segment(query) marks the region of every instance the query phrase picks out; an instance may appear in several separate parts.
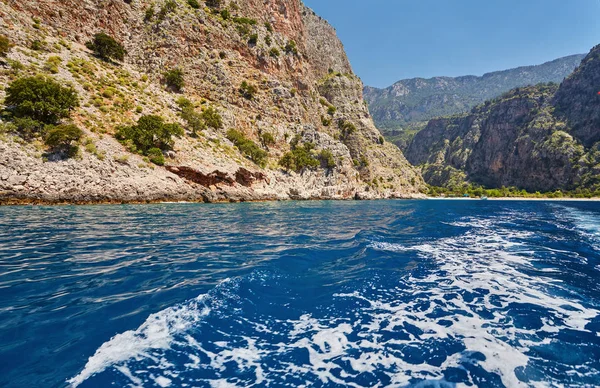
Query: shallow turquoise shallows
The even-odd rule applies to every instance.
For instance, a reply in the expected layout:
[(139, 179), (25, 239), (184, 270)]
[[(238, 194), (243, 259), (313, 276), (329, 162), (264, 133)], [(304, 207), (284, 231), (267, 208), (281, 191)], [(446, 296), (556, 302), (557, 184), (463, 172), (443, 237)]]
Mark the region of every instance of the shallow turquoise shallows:
[(216, 205), (183, 204), (71, 207), (0, 207), (0, 387), (155, 387), (304, 386), (325, 387), (442, 386), (522, 387), (531, 386), (600, 386), (600, 203), (584, 202), (432, 201), (300, 202)]

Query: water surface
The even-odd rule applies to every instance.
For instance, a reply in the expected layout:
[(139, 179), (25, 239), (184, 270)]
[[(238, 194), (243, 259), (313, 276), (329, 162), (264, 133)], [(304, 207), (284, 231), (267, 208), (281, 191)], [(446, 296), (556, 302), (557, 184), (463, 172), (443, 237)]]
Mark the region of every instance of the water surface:
[(553, 386), (599, 386), (600, 380), (600, 203), (580, 202), (420, 201), (380, 201), (372, 202), (299, 202), (219, 205), (183, 204), (77, 207), (0, 207), (0, 387), (94, 387), (357, 386)]

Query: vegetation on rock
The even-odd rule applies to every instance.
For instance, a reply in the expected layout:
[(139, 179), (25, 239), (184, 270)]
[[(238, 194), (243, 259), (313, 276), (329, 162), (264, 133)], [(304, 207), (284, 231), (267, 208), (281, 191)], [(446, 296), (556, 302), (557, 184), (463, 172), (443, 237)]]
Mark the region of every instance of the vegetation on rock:
[(36, 123), (40, 129), (47, 124), (56, 124), (62, 119), (69, 117), (73, 109), (79, 106), (79, 102), (77, 92), (70, 86), (63, 86), (51, 78), (40, 75), (38, 76), (20, 78), (12, 82), (6, 89), (6, 96), (5, 103), (9, 111), (14, 118), (26, 119)]
[[(321, 165), (320, 160), (313, 156), (312, 152), (316, 146), (313, 143), (307, 142), (301, 145), (299, 144), (301, 137), (297, 136), (290, 142), (291, 150), (288, 152), (280, 159), (279, 164), (287, 170), (298, 172), (300, 172), (306, 168), (315, 168)], [(325, 161), (329, 163), (329, 160)]]
[(78, 150), (78, 147), (73, 145), (74, 142), (78, 142), (83, 136), (83, 132), (80, 128), (73, 124), (62, 124), (57, 126), (50, 128), (45, 135), (45, 144), (54, 149), (54, 151), (66, 151), (68, 156), (72, 156), (76, 154)]
[(12, 45), (9, 39), (4, 35), (0, 35), (0, 57), (6, 57), (11, 49)]
[(104, 60), (108, 61), (112, 60), (123, 61), (126, 54), (124, 47), (112, 37), (103, 32), (100, 32), (93, 37), (95, 38), (91, 41), (86, 43), (86, 47), (95, 53), (99, 57)]
[(138, 152), (149, 157), (149, 151), (154, 148), (162, 150), (167, 150), (172, 148), (174, 143), (173, 137), (180, 137), (184, 135), (184, 131), (178, 124), (172, 123), (166, 123), (162, 117), (155, 115), (147, 115), (139, 118), (136, 125), (120, 127), (114, 136), (119, 140), (125, 143), (131, 152)]
[(253, 162), (262, 167), (266, 165), (268, 153), (260, 148), (255, 142), (247, 138), (243, 133), (239, 131), (234, 129), (230, 129), (227, 133), (227, 139), (231, 141), (240, 151), (243, 154), (252, 160)]
[(253, 85), (246, 81), (243, 81), (240, 86), (239, 91), (242, 96), (247, 99), (250, 100), (254, 99), (258, 91), (257, 86)]
[(181, 91), (185, 84), (184, 73), (182, 69), (177, 67), (169, 70), (164, 73), (164, 81), (167, 86), (173, 90), (177, 92)]

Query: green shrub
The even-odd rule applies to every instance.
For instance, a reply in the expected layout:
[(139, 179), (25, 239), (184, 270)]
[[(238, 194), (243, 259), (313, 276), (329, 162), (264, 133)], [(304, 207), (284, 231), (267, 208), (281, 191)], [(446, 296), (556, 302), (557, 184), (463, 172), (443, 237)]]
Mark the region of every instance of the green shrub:
[(272, 43), (272, 39), (270, 35), (267, 35), (265, 38), (265, 43), (267, 46), (271, 46)]
[(158, 148), (152, 148), (148, 150), (147, 155), (150, 161), (155, 164), (161, 166), (165, 165), (165, 159), (162, 151)]
[(30, 138), (35, 136), (43, 132), (45, 125), (44, 123), (35, 120), (29, 117), (18, 117), (13, 119), (13, 125), (16, 130), (22, 137), (26, 138)]
[(45, 46), (45, 42), (43, 42), (39, 40), (36, 40), (32, 41), (30, 48), (35, 51), (39, 51), (43, 50)]
[(336, 113), (337, 109), (335, 106), (331, 105), (329, 107), (328, 105), (327, 113), (332, 116)]
[(252, 19), (244, 17), (236, 17), (232, 19), (234, 20), (233, 21), (238, 24), (243, 24), (252, 26), (257, 24), (257, 21), (254, 19)]
[(0, 35), (0, 57), (6, 57), (12, 47), (12, 45), (9, 39), (4, 35)]
[(271, 24), (272, 23), (267, 22), (266, 21), (264, 25), (265, 27), (269, 33), (273, 33), (273, 28)]
[(248, 44), (251, 45), (256, 45), (258, 41), (258, 34), (254, 33), (255, 34), (251, 34), (248, 40)]
[(224, 20), (228, 20), (231, 16), (230, 11), (227, 9), (223, 9), (220, 13), (220, 14), (223, 19)]
[(291, 40), (287, 42), (285, 46), (285, 52), (288, 54), (294, 54), (294, 55), (298, 54), (297, 46), (295, 41), (293, 40)]
[(357, 131), (357, 129), (355, 125), (349, 121), (341, 120), (339, 123), (339, 127), (341, 131), (341, 134), (342, 138), (346, 138)]
[(362, 155), (360, 158), (359, 165), (360, 167), (365, 168), (369, 166), (369, 162), (366, 156)]
[(379, 144), (383, 145), (385, 142), (385, 140), (383, 136), (379, 136)]
[(119, 140), (128, 144), (135, 146), (135, 150), (140, 150), (142, 154), (147, 155), (148, 151), (153, 148), (157, 148), (164, 150), (172, 148), (174, 143), (173, 136), (179, 137), (184, 135), (184, 131), (178, 124), (170, 123), (165, 123), (162, 117), (154, 115), (146, 115), (139, 118), (137, 125), (123, 127), (119, 128), (115, 136)]
[(126, 52), (123, 46), (113, 38), (102, 32), (95, 35), (93, 40), (86, 43), (86, 47), (91, 50), (99, 57), (104, 60), (108, 61), (113, 60), (123, 61)]
[(206, 0), (205, 2), (206, 6), (213, 8), (220, 8), (222, 0)]
[(244, 80), (241, 84), (239, 91), (242, 96), (247, 99), (250, 100), (254, 99), (256, 94), (257, 94), (258, 90), (256, 86), (251, 84)]
[(55, 148), (60, 148), (65, 149), (71, 147), (72, 143), (80, 140), (83, 135), (83, 131), (74, 124), (62, 124), (64, 125), (59, 125), (48, 130), (44, 140), (46, 145)]
[(323, 168), (331, 169), (335, 167), (336, 167), (336, 163), (332, 153), (328, 150), (322, 150), (319, 155), (319, 159)]
[(270, 49), (269, 54), (272, 57), (276, 58), (280, 56), (280, 51), (276, 48), (274, 47)]
[(15, 117), (27, 117), (45, 124), (56, 124), (60, 119), (69, 117), (72, 110), (80, 105), (76, 91), (71, 87), (64, 87), (50, 77), (38, 76), (21, 78), (14, 81), (7, 87), (6, 92), (7, 96), (5, 100), (5, 104)]
[(167, 0), (163, 5), (160, 10), (158, 14), (158, 19), (160, 20), (164, 20), (168, 14), (176, 11), (177, 7), (177, 3), (173, 0)]
[(148, 22), (152, 20), (153, 19), (155, 15), (155, 11), (154, 4), (153, 4), (148, 8), (147, 8), (145, 12), (144, 21)]
[(227, 137), (240, 151), (243, 154), (252, 160), (253, 162), (262, 167), (264, 167), (266, 164), (268, 153), (260, 148), (255, 142), (245, 137), (243, 133), (234, 129), (230, 129), (227, 133)]
[(193, 107), (186, 107), (182, 108), (181, 116), (186, 122), (187, 126), (191, 132), (193, 136), (197, 136), (198, 132), (205, 130), (207, 126), (204, 120), (201, 115), (196, 112)]
[(290, 144), (292, 148), (292, 150), (284, 155), (279, 162), (281, 166), (288, 170), (299, 172), (306, 168), (316, 168), (322, 163), (312, 155), (312, 151), (314, 148), (314, 144), (310, 143), (306, 143), (300, 147), (298, 144), (300, 137), (296, 136)]
[(260, 136), (261, 144), (262, 142), (263, 146), (268, 147), (275, 144), (276, 142), (274, 137), (271, 133), (267, 132), (263, 132)]
[(44, 66), (44, 69), (49, 72), (53, 74), (55, 74), (59, 72), (59, 66), (61, 62), (62, 61), (60, 57), (56, 56), (52, 56), (47, 59), (47, 60)]
[(185, 97), (181, 96), (176, 100), (176, 104), (183, 110), (187, 108), (194, 108), (194, 103)]
[(185, 84), (184, 77), (184, 73), (182, 69), (178, 68), (174, 68), (164, 73), (164, 81), (167, 86), (178, 92), (183, 88)]
[(195, 9), (199, 9), (200, 7), (200, 5), (198, 1), (196, 0), (189, 0), (187, 1), (189, 6)]
[(250, 34), (251, 30), (250, 26), (245, 24), (238, 24), (236, 27), (237, 30), (239, 34), (243, 37), (244, 37)]
[(207, 126), (215, 129), (219, 129), (223, 127), (223, 123), (222, 118), (218, 111), (212, 107), (209, 106), (203, 110), (201, 116)]

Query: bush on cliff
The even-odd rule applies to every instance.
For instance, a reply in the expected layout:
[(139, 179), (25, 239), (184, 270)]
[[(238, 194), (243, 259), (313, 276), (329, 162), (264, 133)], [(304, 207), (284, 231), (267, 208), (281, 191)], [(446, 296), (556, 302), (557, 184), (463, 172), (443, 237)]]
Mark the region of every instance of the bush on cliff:
[(78, 149), (77, 145), (73, 145), (74, 142), (78, 142), (83, 136), (83, 131), (74, 124), (64, 124), (49, 128), (44, 139), (46, 145), (50, 147), (55, 151), (66, 151), (68, 156), (73, 156), (77, 153)]
[(0, 35), (0, 57), (6, 57), (12, 47), (12, 44), (11, 44), (9, 39), (4, 35)]
[(187, 1), (189, 6), (195, 9), (199, 9), (200, 7), (200, 5), (198, 1), (196, 0), (189, 0)]
[(221, 6), (221, 0), (206, 0), (205, 2), (206, 6), (213, 8), (220, 8)]
[(177, 92), (181, 91), (185, 84), (184, 77), (184, 73), (182, 69), (178, 68), (173, 68), (164, 73), (164, 81), (167, 86), (173, 90)]
[(336, 162), (334, 157), (331, 151), (327, 150), (322, 150), (319, 155), (319, 159), (323, 168), (330, 169), (336, 167)]
[(196, 112), (194, 104), (185, 97), (182, 97), (176, 101), (181, 110), (180, 116), (185, 120), (188, 128), (194, 136), (208, 127), (219, 129), (223, 127), (222, 117), (216, 109), (210, 106), (203, 109), (201, 113)]
[(79, 100), (76, 92), (71, 86), (63, 86), (49, 77), (42, 76), (26, 77), (15, 80), (6, 88), (6, 95), (5, 104), (15, 120), (18, 128), (20, 126), (17, 122), (21, 122), (22, 127), (34, 128), (34, 132), (38, 132), (42, 129), (44, 125), (53, 125), (58, 124), (61, 119), (69, 117), (73, 109), (79, 106)]
[(150, 161), (155, 164), (161, 166), (165, 165), (165, 159), (162, 151), (158, 148), (152, 148), (148, 150), (147, 155)]
[(162, 117), (154, 115), (141, 116), (136, 125), (123, 127), (119, 128), (115, 135), (117, 139), (127, 144), (132, 152), (139, 152), (147, 156), (149, 152), (152, 148), (157, 148), (161, 150), (167, 150), (173, 147), (174, 143), (173, 137), (180, 137), (184, 135), (184, 131), (178, 124), (172, 123), (165, 123)]
[(257, 86), (253, 85), (246, 81), (243, 81), (240, 86), (240, 87), (239, 91), (242, 96), (247, 99), (250, 100), (254, 99), (258, 91)]
[(95, 35), (93, 40), (86, 43), (86, 47), (94, 52), (97, 56), (106, 61), (115, 60), (119, 61), (123, 61), (126, 52), (123, 46), (112, 37), (102, 32)]
[(312, 151), (315, 147), (313, 143), (304, 143), (302, 146), (298, 145), (299, 137), (297, 136), (291, 141), (291, 151), (286, 153), (280, 160), (279, 164), (287, 170), (299, 172), (306, 168), (310, 169), (319, 167), (321, 162), (313, 156)]
[(260, 148), (255, 142), (249, 139), (241, 132), (234, 129), (230, 129), (227, 133), (227, 137), (243, 154), (249, 158), (259, 166), (264, 167), (267, 161), (268, 153)]

